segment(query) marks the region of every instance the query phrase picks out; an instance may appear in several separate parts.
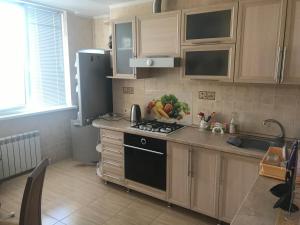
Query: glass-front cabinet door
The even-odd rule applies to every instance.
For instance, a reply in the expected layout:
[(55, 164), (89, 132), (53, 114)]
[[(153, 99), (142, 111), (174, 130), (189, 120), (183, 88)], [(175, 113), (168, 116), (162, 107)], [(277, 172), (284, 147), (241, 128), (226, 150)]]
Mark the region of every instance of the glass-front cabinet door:
[(219, 42), (230, 43), (234, 43), (236, 39), (237, 10), (237, 3), (227, 3), (225, 4), (221, 4), (202, 7), (197, 9), (183, 10), (183, 21), (182, 38), (183, 44), (197, 44), (205, 42), (214, 43)]
[(135, 68), (129, 67), (129, 62), (130, 58), (136, 57), (136, 52), (135, 29), (135, 18), (130, 20), (114, 21), (113, 24), (113, 76), (117, 78), (135, 78)]
[(234, 59), (235, 48), (234, 44), (219, 44), (217, 45), (212, 45), (190, 46), (182, 47), (182, 53), (184, 64), (182, 67), (183, 77), (191, 79), (205, 79), (223, 81), (233, 81)]

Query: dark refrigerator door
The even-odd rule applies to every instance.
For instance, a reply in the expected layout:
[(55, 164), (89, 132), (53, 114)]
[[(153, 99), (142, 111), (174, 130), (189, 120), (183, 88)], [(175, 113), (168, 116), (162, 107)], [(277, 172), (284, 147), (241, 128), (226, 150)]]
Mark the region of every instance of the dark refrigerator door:
[(81, 113), (82, 119), (82, 125), (88, 125), (87, 119), (91, 118), (92, 119), (98, 116), (112, 111), (112, 80), (105, 77), (111, 75), (110, 63), (109, 55), (105, 54), (85, 53), (79, 52), (77, 56), (78, 57), (79, 75), (79, 88), (78, 92), (79, 98), (79, 105)]
[(157, 154), (136, 149), (128, 147), (125, 147), (125, 178), (134, 181), (162, 190), (166, 191), (166, 154)]

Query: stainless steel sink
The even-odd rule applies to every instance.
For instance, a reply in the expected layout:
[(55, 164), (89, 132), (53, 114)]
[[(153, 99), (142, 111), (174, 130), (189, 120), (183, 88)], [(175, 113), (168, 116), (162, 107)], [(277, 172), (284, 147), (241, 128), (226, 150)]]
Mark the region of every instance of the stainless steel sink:
[(253, 136), (238, 136), (237, 138), (241, 140), (241, 144), (238, 146), (242, 148), (257, 149), (265, 151), (267, 151), (269, 147), (273, 146), (274, 147), (281, 147), (285, 144), (284, 143), (281, 139), (272, 139), (264, 138)]

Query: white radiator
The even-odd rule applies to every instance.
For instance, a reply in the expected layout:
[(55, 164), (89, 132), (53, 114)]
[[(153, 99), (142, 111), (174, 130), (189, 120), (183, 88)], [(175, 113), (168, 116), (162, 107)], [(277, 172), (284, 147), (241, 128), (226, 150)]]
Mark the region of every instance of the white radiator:
[(41, 159), (40, 136), (39, 131), (31, 131), (33, 132), (28, 132), (11, 136), (0, 138), (0, 180), (8, 178), (19, 174), (35, 168)]

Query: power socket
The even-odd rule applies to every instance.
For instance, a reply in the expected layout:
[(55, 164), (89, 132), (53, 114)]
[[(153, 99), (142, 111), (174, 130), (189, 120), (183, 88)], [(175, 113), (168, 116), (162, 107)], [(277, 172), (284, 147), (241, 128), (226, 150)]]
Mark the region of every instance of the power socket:
[(199, 99), (206, 100), (215, 100), (216, 92), (214, 91), (199, 91), (198, 96)]
[(123, 94), (134, 94), (134, 87), (124, 87), (122, 88), (123, 90)]
[(201, 99), (207, 99), (207, 91), (199, 91), (198, 98)]

